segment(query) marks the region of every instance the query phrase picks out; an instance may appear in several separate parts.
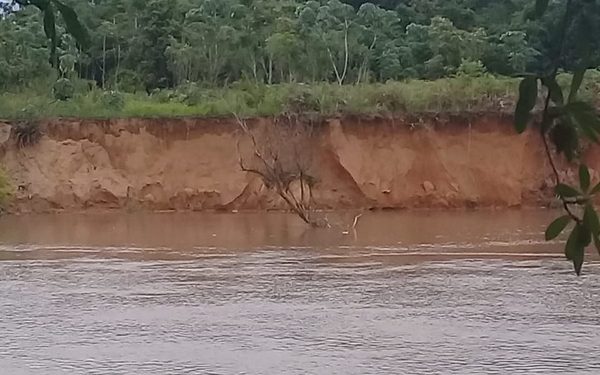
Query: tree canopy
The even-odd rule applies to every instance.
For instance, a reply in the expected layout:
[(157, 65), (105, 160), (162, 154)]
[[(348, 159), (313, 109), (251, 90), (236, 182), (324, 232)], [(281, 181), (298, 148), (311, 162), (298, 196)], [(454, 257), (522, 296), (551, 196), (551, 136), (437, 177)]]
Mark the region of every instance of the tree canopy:
[[(122, 0), (58, 1), (52, 0), (18, 1), (31, 4), (64, 4), (73, 7), (91, 36), (84, 46), (70, 35), (68, 19), (56, 17), (56, 49), (49, 62), (43, 51), (53, 47), (44, 34), (45, 20), (34, 7), (15, 7), (15, 1), (4, 0), (0, 30), (0, 87), (32, 84), (37, 77), (46, 77), (52, 63), (62, 76), (73, 76), (96, 81), (100, 86), (123, 90), (165, 88), (193, 81), (208, 86), (223, 86), (235, 81), (246, 80), (266, 84), (287, 82), (306, 83), (326, 81), (342, 84), (409, 79), (436, 79), (475, 69), (499, 75), (513, 75), (527, 71), (543, 71), (548, 66), (553, 44), (558, 37), (553, 30), (553, 23), (561, 9), (561, 1), (551, 2), (547, 13), (536, 19), (526, 17), (535, 10), (530, 0), (384, 0), (371, 2), (330, 0)], [(586, 17), (577, 25), (591, 31), (585, 34), (592, 38), (600, 24), (599, 11), (595, 1), (586, 1)], [(572, 41), (572, 55), (564, 59), (561, 68), (572, 69), (577, 63), (576, 52), (579, 38)]]

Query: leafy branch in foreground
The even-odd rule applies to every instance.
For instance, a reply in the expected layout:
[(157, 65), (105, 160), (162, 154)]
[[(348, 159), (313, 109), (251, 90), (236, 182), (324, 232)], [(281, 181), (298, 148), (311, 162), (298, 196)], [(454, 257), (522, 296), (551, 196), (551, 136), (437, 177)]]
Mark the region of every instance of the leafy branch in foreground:
[(67, 32), (74, 37), (79, 46), (83, 49), (87, 49), (90, 43), (90, 38), (86, 28), (82, 24), (73, 8), (58, 0), (15, 0), (15, 2), (21, 6), (28, 6), (32, 5), (36, 7), (42, 12), (43, 18), (43, 25), (46, 36), (50, 42), (50, 63), (58, 69), (59, 67), (57, 53), (58, 41), (56, 27), (56, 12), (60, 14), (64, 22)]
[[(538, 100), (538, 87), (540, 83), (545, 89), (544, 105), (539, 124), (540, 133), (545, 149), (546, 154), (555, 178), (555, 194), (561, 201), (565, 215), (558, 218), (548, 226), (545, 235), (547, 241), (556, 239), (570, 224), (574, 224), (565, 246), (565, 257), (573, 263), (575, 271), (580, 276), (584, 261), (586, 248), (593, 242), (600, 254), (600, 221), (593, 204), (594, 198), (600, 191), (600, 183), (592, 187), (589, 168), (579, 158), (580, 138), (585, 138), (594, 143), (599, 143), (600, 135), (600, 118), (592, 105), (578, 99), (577, 95), (582, 83), (587, 69), (586, 58), (589, 54), (589, 48), (579, 48), (579, 66), (574, 73), (567, 98), (556, 80), (566, 47), (567, 40), (574, 37), (573, 30), (578, 30), (574, 25), (585, 12), (585, 7), (572, 0), (567, 0), (565, 7), (564, 16), (561, 22), (559, 38), (550, 68), (546, 74), (526, 75), (520, 83), (519, 98), (515, 112), (515, 128), (520, 134), (526, 129)], [(578, 186), (572, 186), (563, 181), (555, 160), (550, 143), (554, 146), (555, 153), (564, 155), (568, 161), (576, 161), (579, 165), (579, 179)], [(532, 17), (541, 17), (548, 7), (548, 0), (537, 0)]]

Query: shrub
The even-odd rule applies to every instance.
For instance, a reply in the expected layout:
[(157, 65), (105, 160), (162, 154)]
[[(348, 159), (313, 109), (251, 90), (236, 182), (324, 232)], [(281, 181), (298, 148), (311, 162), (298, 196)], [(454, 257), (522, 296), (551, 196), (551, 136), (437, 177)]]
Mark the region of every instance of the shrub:
[(30, 120), (26, 121), (23, 121), (14, 126), (14, 132), (16, 140), (17, 147), (21, 148), (28, 147), (35, 145), (39, 141), (41, 137), (41, 133), (38, 122)]
[(39, 117), (39, 111), (38, 107), (37, 107), (32, 104), (29, 104), (19, 110), (16, 117), (26, 119), (31, 119)]
[(0, 167), (0, 210), (4, 210), (6, 207), (12, 194), (12, 187), (10, 183), (10, 179), (8, 177), (4, 169)]
[(231, 85), (231, 89), (241, 93), (244, 101), (249, 108), (257, 108), (264, 99), (266, 91), (266, 86), (257, 84), (253, 82), (247, 81), (239, 81)]
[(458, 69), (457, 74), (458, 76), (475, 77), (481, 77), (486, 73), (486, 69), (482, 62), (478, 60), (476, 61), (467, 59), (463, 59), (461, 64)]
[(159, 103), (169, 103), (176, 96), (174, 92), (172, 90), (162, 89), (154, 89), (151, 94), (152, 98)]
[(124, 108), (125, 104), (125, 98), (123, 94), (119, 92), (115, 91), (107, 91), (102, 93), (101, 100), (100, 98), (102, 104), (105, 108), (113, 110), (120, 111)]
[(70, 82), (72, 82), (74, 89), (74, 93), (79, 94), (86, 94), (91, 92), (97, 89), (97, 85), (95, 81), (91, 80), (79, 79), (74, 79)]
[(206, 100), (206, 95), (205, 91), (200, 88), (196, 83), (187, 83), (178, 87), (175, 94), (177, 101), (185, 104), (189, 106), (199, 105)]
[(115, 88), (121, 91), (129, 93), (135, 93), (144, 91), (144, 86), (143, 81), (135, 71), (129, 70), (123, 70), (119, 72), (118, 76), (115, 76)]
[(75, 90), (74, 86), (70, 80), (66, 78), (61, 78), (54, 83), (53, 88), (53, 94), (55, 99), (61, 101), (65, 101), (70, 99), (74, 96)]
[(294, 113), (315, 112), (319, 112), (321, 108), (319, 98), (308, 88), (300, 86), (292, 87), (286, 98), (284, 109), (285, 112)]
[(375, 91), (374, 99), (374, 103), (377, 109), (381, 111), (381, 109), (393, 112), (405, 111), (407, 107), (406, 106), (406, 101), (400, 87), (390, 83), (384, 86), (380, 86), (378, 90)]

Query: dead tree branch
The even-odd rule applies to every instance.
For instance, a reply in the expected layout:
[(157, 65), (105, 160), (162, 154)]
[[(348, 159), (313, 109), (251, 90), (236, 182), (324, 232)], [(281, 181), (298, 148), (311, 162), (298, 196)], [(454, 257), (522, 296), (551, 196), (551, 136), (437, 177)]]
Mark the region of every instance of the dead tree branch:
[(251, 149), (251, 160), (244, 160), (244, 153), (240, 146), (240, 140), (237, 145), (239, 164), (242, 171), (254, 174), (261, 178), (264, 185), (278, 194), (292, 211), (305, 222), (314, 227), (329, 227), (327, 220), (315, 218), (312, 206), (312, 188), (316, 178), (311, 175), (312, 160), (310, 160), (311, 132), (304, 124), (288, 119), (288, 124), (279, 124), (266, 130), (259, 140), (254, 130), (249, 128), (245, 120), (234, 114), (237, 123), (243, 134), (248, 141)]

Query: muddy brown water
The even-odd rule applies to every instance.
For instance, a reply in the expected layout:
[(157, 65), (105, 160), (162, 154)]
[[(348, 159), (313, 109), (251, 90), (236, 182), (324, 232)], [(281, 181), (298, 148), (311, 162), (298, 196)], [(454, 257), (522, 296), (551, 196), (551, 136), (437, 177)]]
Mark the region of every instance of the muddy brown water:
[[(16, 216), (0, 218), (0, 374), (535, 374), (600, 374), (600, 264), (594, 262), (585, 265), (585, 275), (577, 279), (561, 256), (561, 244), (541, 242), (544, 227), (554, 213), (541, 211), (477, 212), (386, 212), (365, 214), (355, 231), (341, 225), (327, 231), (307, 229), (295, 217), (283, 214), (122, 214)], [(332, 216), (331, 221), (350, 222), (353, 214)]]

